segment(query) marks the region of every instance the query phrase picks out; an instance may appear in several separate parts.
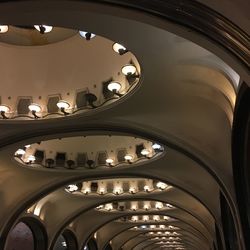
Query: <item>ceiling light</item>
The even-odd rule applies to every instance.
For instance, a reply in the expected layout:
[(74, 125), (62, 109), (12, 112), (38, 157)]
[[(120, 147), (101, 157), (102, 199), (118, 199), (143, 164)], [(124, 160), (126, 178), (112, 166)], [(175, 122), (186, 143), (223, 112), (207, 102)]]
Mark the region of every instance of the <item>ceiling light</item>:
[(31, 155), (27, 158), (28, 162), (28, 163), (32, 163), (36, 160), (35, 156)]
[(113, 205), (111, 204), (106, 204), (105, 206), (106, 210), (111, 211), (113, 209)]
[(51, 32), (53, 28), (52, 26), (44, 25), (34, 25), (35, 29), (37, 30), (42, 34)]
[(114, 194), (118, 195), (122, 193), (123, 192), (122, 188), (118, 187), (115, 187), (113, 191)]
[(77, 185), (73, 184), (71, 184), (67, 186), (67, 189), (71, 192), (77, 191), (78, 189)]
[(8, 25), (0, 25), (0, 33), (4, 33), (8, 32)]
[(28, 106), (29, 109), (32, 113), (35, 118), (39, 118), (36, 114), (36, 113), (41, 111), (41, 107), (37, 104), (33, 103)]
[(64, 109), (68, 109), (70, 106), (71, 105), (67, 102), (63, 100), (61, 100), (57, 103), (57, 107), (61, 109), (63, 108)]
[(143, 216), (143, 221), (148, 221), (149, 220), (149, 216)]
[(132, 216), (131, 220), (135, 222), (138, 221), (138, 216)]
[(143, 156), (147, 156), (150, 152), (149, 150), (145, 149), (144, 148), (141, 152), (141, 153)]
[(107, 87), (109, 91), (113, 92), (115, 94), (120, 95), (122, 94), (119, 94), (119, 90), (121, 89), (121, 85), (120, 83), (115, 81), (111, 81), (108, 85), (108, 87)]
[(135, 194), (136, 190), (136, 188), (135, 187), (131, 187), (130, 186), (129, 191), (131, 194)]
[(6, 115), (5, 114), (10, 112), (10, 108), (6, 105), (0, 105), (0, 113), (3, 119), (7, 119)]
[(147, 185), (144, 186), (144, 191), (149, 192), (150, 190), (149, 186)]
[(133, 158), (133, 156), (129, 155), (125, 155), (124, 158), (127, 162), (131, 163), (131, 162)]
[(57, 103), (57, 107), (61, 110), (61, 112), (65, 114), (63, 115), (68, 115), (69, 113), (64, 110), (70, 108), (70, 104), (67, 102), (63, 100), (61, 100)]
[(156, 228), (156, 226), (154, 225), (150, 225), (151, 230), (152, 229)]
[(128, 52), (128, 50), (122, 45), (118, 43), (114, 43), (113, 46), (113, 50), (117, 53), (121, 55), (122, 55)]
[(163, 204), (161, 202), (157, 202), (155, 206), (156, 209), (162, 209), (163, 208)]
[(158, 221), (159, 221), (160, 217), (159, 219), (159, 216), (153, 216), (153, 220)]
[(148, 227), (146, 225), (142, 225), (141, 228), (142, 229), (146, 229)]
[(168, 185), (165, 183), (161, 182), (157, 182), (156, 187), (162, 190), (166, 189)]
[(20, 156), (24, 155), (26, 153), (24, 149), (18, 149), (15, 153), (15, 155)]
[(99, 188), (99, 192), (102, 196), (106, 191), (107, 190), (103, 187), (100, 187), (102, 188)]
[(109, 158), (108, 159), (107, 157), (106, 162), (108, 165), (113, 165), (111, 164), (115, 161), (113, 159)]
[(134, 65), (130, 64), (123, 66), (122, 69), (122, 73), (127, 76), (132, 75), (134, 75), (136, 72), (136, 67)]
[(92, 33), (84, 31), (79, 31), (80, 36), (84, 37), (86, 40), (89, 40), (95, 37), (96, 35)]
[(137, 204), (136, 206), (135, 204), (131, 206), (131, 210), (136, 211), (137, 209)]
[[(169, 220), (169, 217), (167, 216), (163, 216), (164, 221), (165, 220)], [(168, 227), (171, 229), (171, 226)]]
[(162, 147), (160, 144), (154, 143), (152, 146), (153, 149), (156, 150), (160, 150)]
[(89, 189), (88, 187), (84, 189), (83, 192), (85, 195), (89, 194), (91, 190), (90, 191), (90, 187)]
[(146, 210), (150, 209), (149, 208), (149, 205), (147, 204), (146, 204), (142, 207)]

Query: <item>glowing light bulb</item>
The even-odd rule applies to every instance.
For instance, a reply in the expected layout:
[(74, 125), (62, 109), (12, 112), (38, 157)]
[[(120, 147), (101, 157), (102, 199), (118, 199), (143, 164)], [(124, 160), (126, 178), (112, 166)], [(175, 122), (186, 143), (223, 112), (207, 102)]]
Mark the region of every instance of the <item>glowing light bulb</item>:
[(159, 216), (153, 216), (153, 218), (155, 221), (159, 221), (160, 220)]
[(150, 190), (150, 188), (147, 184), (146, 186), (145, 184), (144, 189), (145, 192), (149, 192)]
[(8, 32), (8, 28), (9, 30), (8, 25), (0, 25), (0, 33), (4, 33)]
[(87, 195), (88, 194), (89, 194), (91, 190), (89, 189), (91, 188), (87, 187), (83, 190), (83, 193)]
[(143, 216), (143, 221), (148, 221), (149, 220), (149, 216)]
[(163, 204), (161, 202), (157, 202), (155, 205), (155, 208), (158, 209), (162, 209), (163, 208)]
[(160, 144), (154, 143), (152, 146), (153, 149), (156, 150), (160, 150), (162, 147)]
[(40, 112), (41, 111), (41, 107), (37, 104), (33, 103), (28, 106), (28, 107), (31, 112)]
[(121, 55), (125, 54), (127, 51), (127, 49), (122, 45), (118, 43), (114, 43), (113, 46), (113, 50), (117, 53)]
[(168, 185), (165, 183), (161, 182), (157, 182), (156, 187), (162, 190), (166, 189)]
[(130, 64), (123, 66), (122, 69), (122, 73), (127, 76), (130, 75), (134, 75), (136, 72), (136, 67), (134, 65)]
[(67, 189), (71, 192), (77, 191), (78, 189), (77, 185), (73, 184), (71, 184), (67, 186)]
[(67, 102), (63, 100), (59, 100), (61, 101), (57, 102), (57, 107), (61, 109), (66, 109), (70, 108), (70, 104)]
[(107, 158), (106, 161), (107, 164), (111, 165), (114, 161), (113, 159), (109, 158)]
[(29, 163), (32, 163), (36, 160), (35, 156), (31, 155), (30, 156), (29, 155), (27, 159)]
[(131, 220), (134, 222), (138, 221), (138, 216), (132, 216)]
[(25, 154), (26, 153), (25, 150), (21, 149), (18, 149), (15, 153), (15, 155), (20, 156)]
[(124, 158), (126, 161), (131, 161), (133, 158), (133, 156), (129, 155), (125, 155)]
[(87, 40), (89, 40), (95, 37), (96, 35), (93, 33), (88, 32), (84, 31), (79, 31), (80, 36), (81, 36)]
[(116, 93), (117, 91), (118, 93), (121, 88), (121, 84), (118, 82), (113, 81), (109, 83), (107, 89), (108, 87), (108, 90), (112, 91), (110, 92), (115, 92)]
[(10, 108), (6, 105), (2, 104), (1, 106), (0, 104), (0, 112), (9, 113), (10, 112)]
[(143, 149), (141, 152), (142, 155), (145, 156), (149, 155), (150, 151), (146, 149)]
[(53, 26), (45, 25), (34, 25), (35, 29), (37, 30), (42, 34), (51, 32), (53, 28)]
[(131, 194), (135, 194), (136, 192), (136, 188), (135, 187), (131, 187), (130, 186), (129, 191)]

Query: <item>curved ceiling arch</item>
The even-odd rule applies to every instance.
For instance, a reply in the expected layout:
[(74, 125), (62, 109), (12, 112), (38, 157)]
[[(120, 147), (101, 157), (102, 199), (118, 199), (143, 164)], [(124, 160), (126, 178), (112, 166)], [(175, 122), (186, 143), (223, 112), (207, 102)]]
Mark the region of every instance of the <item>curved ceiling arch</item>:
[[(105, 243), (104, 241), (101, 245), (98, 246), (101, 248), (105, 248), (105, 245), (109, 244), (107, 243), (111, 241), (112, 241), (112, 240), (123, 232), (127, 230), (129, 230), (127, 229), (131, 226), (129, 226), (121, 228), (118, 232), (116, 230), (113, 235), (108, 235), (108, 238), (105, 239)], [(181, 222), (188, 225), (192, 227), (192, 225), (186, 222)], [(105, 230), (109, 228), (106, 227), (106, 228), (102, 230)], [(101, 227), (99, 230), (100, 230), (103, 228)], [(109, 229), (111, 231), (112, 231), (110, 227)], [(175, 222), (171, 223), (171, 226), (173, 223)], [(192, 228), (196, 230), (198, 229)], [(106, 225), (102, 226), (105, 227), (105, 226)], [(108, 225), (107, 223), (106, 226)]]
[[(232, 210), (236, 211), (236, 213), (233, 212), (233, 214), (237, 214), (237, 211), (234, 206), (235, 206), (234, 202), (232, 197), (230, 197), (230, 191), (225, 189), (227, 188), (225, 186), (223, 191), (225, 191), (227, 197), (230, 204)], [(219, 176), (214, 176), (215, 178), (219, 179), (221, 179), (217, 177)], [(223, 185), (223, 181), (219, 180), (222, 183), (219, 183)], [(237, 222), (237, 219), (238, 218), (234, 218), (236, 222)], [(46, 130), (46, 126), (42, 129)], [(239, 226), (238, 223), (235, 224)], [(54, 185), (54, 186), (55, 187), (57, 184)], [(50, 188), (46, 189), (46, 190), (50, 190), (48, 189)], [(25, 201), (26, 203), (27, 205), (27, 201)], [(53, 186), (49, 187), (52, 189), (51, 187)], [(31, 198), (34, 199), (34, 198), (35, 197)], [(202, 158), (204, 157), (199, 157)], [(21, 131), (20, 129), (19, 131)], [(39, 3), (38, 4), (39, 6)], [(73, 177), (72, 178), (73, 180)], [(59, 187), (59, 184), (58, 185)], [(222, 188), (223, 190), (223, 187)], [(20, 212), (20, 209), (19, 210)]]

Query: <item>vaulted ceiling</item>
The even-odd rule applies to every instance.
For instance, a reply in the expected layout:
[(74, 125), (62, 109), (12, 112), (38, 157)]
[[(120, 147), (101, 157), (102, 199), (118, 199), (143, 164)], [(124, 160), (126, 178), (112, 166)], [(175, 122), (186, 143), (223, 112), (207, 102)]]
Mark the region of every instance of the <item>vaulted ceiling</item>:
[[(8, 233), (18, 221), (25, 217), (33, 217), (40, 221), (46, 229), (48, 237), (48, 245), (52, 250), (58, 236), (67, 228), (75, 234), (80, 250), (94, 235), (99, 249), (104, 249), (110, 243), (113, 249), (208, 249), (213, 249), (219, 234), (223, 240), (220, 201), (220, 196), (224, 194), (234, 214), (234, 222), (240, 228), (233, 180), (231, 154), (231, 134), (235, 104), (238, 90), (246, 75), (246, 68), (237, 62), (233, 56), (227, 60), (222, 48), (215, 46), (208, 50), (212, 42), (191, 29), (140, 11), (85, 1), (34, 1), (22, 1), (14, 3), (7, 2), (0, 5), (1, 23), (10, 25), (7, 33), (0, 34), (0, 45), (1, 105), (9, 108), (0, 119), (0, 170), (1, 174), (0, 217), (0, 234), (4, 243)], [(52, 31), (46, 35), (30, 27), (38, 23), (53, 25)], [(112, 45), (117, 42), (129, 50), (121, 54), (114, 51)], [(122, 67), (128, 64), (135, 67), (135, 72), (130, 75), (123, 74)], [(118, 92), (110, 91), (107, 85), (114, 81), (122, 84)], [(79, 35), (78, 30), (91, 32), (97, 36), (87, 40)], [(69, 105), (65, 110), (58, 108), (57, 103), (63, 100)], [(28, 108), (32, 102), (42, 109), (35, 112)], [(245, 21), (243, 17), (240, 23), (244, 26)]]

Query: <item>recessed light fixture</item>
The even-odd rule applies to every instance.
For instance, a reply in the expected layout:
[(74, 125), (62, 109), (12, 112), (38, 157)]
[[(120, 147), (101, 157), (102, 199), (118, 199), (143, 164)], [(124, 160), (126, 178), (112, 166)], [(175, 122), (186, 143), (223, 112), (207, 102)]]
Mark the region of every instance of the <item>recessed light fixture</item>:
[(9, 113), (10, 112), (10, 108), (6, 105), (2, 105), (4, 104), (0, 105), (0, 113), (3, 119), (8, 119), (8, 117), (6, 117), (6, 113)]
[(132, 75), (134, 75), (136, 72), (136, 67), (134, 65), (130, 64), (123, 66), (122, 69), (122, 73), (127, 76)]
[(128, 52), (128, 50), (122, 45), (118, 43), (114, 43), (113, 46), (113, 50), (117, 53), (121, 55), (122, 55)]
[(8, 28), (9, 30), (8, 25), (0, 25), (0, 33), (4, 33), (8, 32)]
[(89, 40), (95, 37), (96, 35), (94, 33), (83, 31), (79, 31), (80, 36), (86, 39), (87, 40)]
[(41, 33), (42, 34), (48, 33), (52, 31), (53, 27), (48, 25), (34, 25), (35, 29)]

